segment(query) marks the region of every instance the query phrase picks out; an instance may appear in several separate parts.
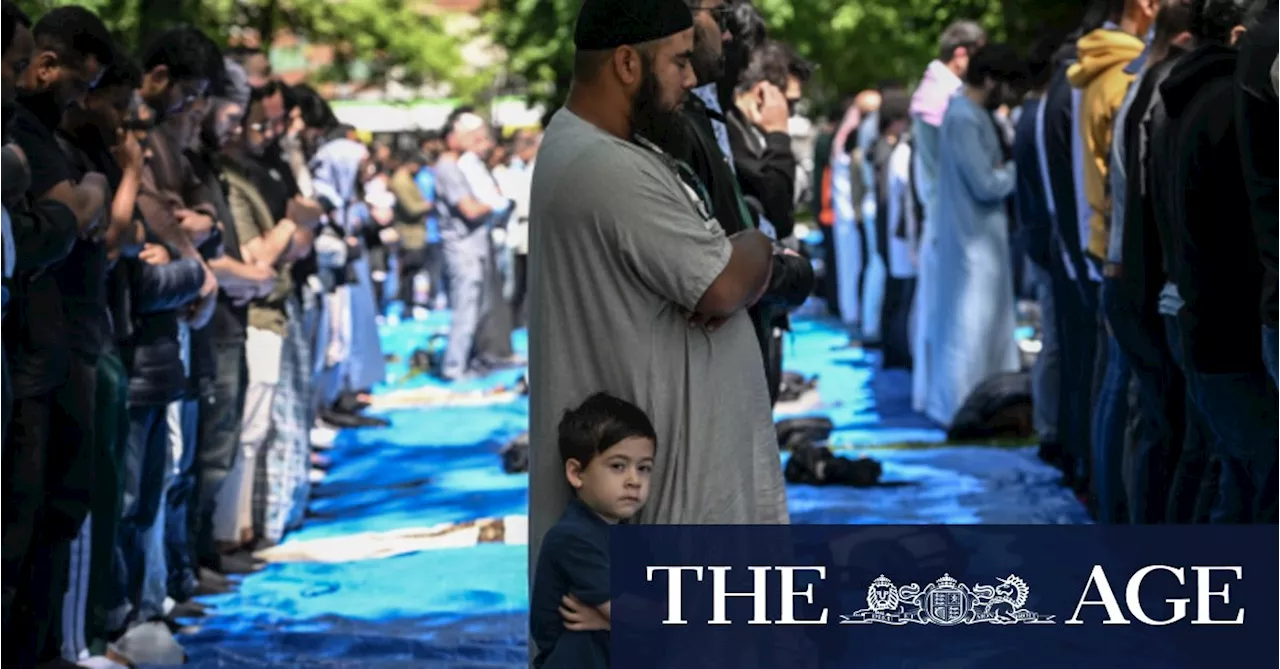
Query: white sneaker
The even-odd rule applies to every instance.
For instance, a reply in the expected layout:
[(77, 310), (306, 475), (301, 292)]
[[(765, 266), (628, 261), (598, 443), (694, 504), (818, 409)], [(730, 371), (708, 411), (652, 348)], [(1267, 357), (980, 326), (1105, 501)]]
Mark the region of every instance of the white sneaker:
[(104, 656), (96, 656), (81, 660), (77, 663), (79, 667), (84, 667), (88, 669), (127, 669), (126, 665), (118, 663)]
[(327, 450), (332, 449), (338, 433), (336, 429), (325, 426), (315, 426), (310, 431), (310, 441), (313, 448), (319, 450)]
[(412, 314), (415, 321), (425, 321), (430, 315), (430, 310), (421, 306), (414, 306), (412, 312)]

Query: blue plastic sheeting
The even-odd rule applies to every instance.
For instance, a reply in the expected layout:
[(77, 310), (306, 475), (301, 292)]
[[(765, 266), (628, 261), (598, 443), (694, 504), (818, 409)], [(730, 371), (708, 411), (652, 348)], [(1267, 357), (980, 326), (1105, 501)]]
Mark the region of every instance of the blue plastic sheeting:
[[(339, 564), (277, 564), (245, 579), (238, 593), (204, 600), (218, 608), (197, 632), (182, 638), (195, 667), (448, 667), (525, 667), (527, 610), (524, 546), (483, 545)], [(842, 451), (845, 456), (871, 455), (884, 463), (883, 485), (869, 489), (789, 487), (793, 523), (1088, 523), (1080, 504), (1057, 484), (1058, 473), (1036, 460), (1033, 450), (946, 446), (888, 451), (865, 446), (904, 441), (941, 442), (943, 432), (910, 411), (910, 376), (902, 372), (877, 373), (875, 356), (847, 345), (847, 335), (823, 321), (800, 319), (787, 343), (787, 369), (820, 378), (821, 406), (803, 415), (827, 415), (837, 425), (831, 442), (858, 450)], [(527, 476), (503, 474), (497, 451), (527, 428), (527, 400), (497, 406), (412, 409), (388, 412), (391, 427), (342, 432), (331, 454), (334, 464), (325, 482), (314, 490), (307, 523), (286, 541), (303, 541), (526, 513)], [(436, 318), (384, 328), (384, 349), (402, 360), (390, 366), (388, 389), (440, 383), (424, 376), (406, 380), (408, 356), (448, 322)], [(466, 390), (513, 382), (522, 371), (512, 370), (464, 385)], [(524, 336), (517, 336), (517, 351), (524, 351)]]

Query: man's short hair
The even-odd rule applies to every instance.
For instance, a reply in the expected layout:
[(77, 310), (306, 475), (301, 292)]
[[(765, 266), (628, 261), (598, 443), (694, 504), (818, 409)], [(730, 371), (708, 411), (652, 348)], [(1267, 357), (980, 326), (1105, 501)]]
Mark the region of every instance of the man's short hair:
[(778, 43), (788, 58), (788, 74), (802, 83), (808, 83), (813, 75), (814, 69), (814, 65), (798, 53), (794, 47), (787, 43), (783, 42)]
[(905, 88), (892, 88), (882, 92), (882, 99), (881, 106), (878, 112), (879, 131), (882, 135), (892, 124), (898, 121), (910, 121), (910, 111), (911, 97)]
[(172, 80), (195, 79), (208, 79), (211, 88), (219, 92), (225, 87), (225, 63), (220, 49), (206, 34), (194, 27), (184, 26), (166, 30), (152, 40), (142, 53), (141, 64), (145, 73), (163, 65), (168, 68), (169, 76)]
[(961, 20), (953, 23), (944, 30), (939, 41), (939, 60), (944, 63), (950, 63), (953, 59), (957, 50), (964, 47), (971, 53), (986, 41), (986, 34), (984, 29), (975, 21)]
[(1233, 29), (1243, 24), (1245, 19), (1246, 0), (1192, 0), (1190, 30), (1193, 37), (1200, 43), (1225, 44), (1229, 42)]
[(785, 91), (790, 72), (791, 54), (784, 45), (776, 41), (770, 40), (751, 53), (748, 65), (739, 79), (737, 88), (740, 92), (749, 90), (761, 82), (768, 82)]
[(24, 26), (30, 29), (32, 24), (28, 15), (11, 0), (3, 0), (3, 24), (0, 28), (3, 32), (3, 42), (0, 53), (7, 52), (19, 25)]
[(116, 51), (115, 45), (101, 19), (94, 13), (80, 6), (70, 5), (56, 8), (44, 14), (32, 29), (39, 50), (53, 51), (59, 58), (75, 64), (82, 63), (92, 55), (104, 68), (111, 64)]
[(656, 432), (650, 420), (643, 410), (631, 403), (603, 392), (592, 395), (578, 407), (565, 412), (559, 424), (558, 441), (562, 461), (566, 463), (571, 459), (577, 460), (584, 469), (595, 456), (604, 453), (613, 446), (629, 438), (645, 438), (657, 443)]
[(1161, 0), (1155, 20), (1154, 28), (1153, 43), (1159, 45), (1168, 46), (1178, 34), (1190, 31), (1191, 13), (1191, 0)]
[(749, 51), (753, 51), (764, 44), (767, 36), (767, 26), (764, 18), (755, 6), (748, 0), (731, 0), (727, 3), (726, 16), (726, 27), (733, 36), (733, 42)]
[(1019, 84), (1026, 80), (1025, 64), (1017, 52), (1013, 47), (999, 43), (991, 43), (981, 48), (972, 56), (965, 77), (966, 83), (975, 86), (981, 86), (989, 79), (999, 82), (1013, 84)]
[(326, 100), (313, 88), (305, 84), (300, 84), (284, 89), (286, 110), (298, 109), (305, 125), (310, 128), (328, 131), (337, 127), (340, 123)]
[(98, 90), (120, 86), (136, 89), (141, 83), (141, 71), (135, 60), (122, 50), (117, 49), (110, 66), (105, 68), (97, 86)]

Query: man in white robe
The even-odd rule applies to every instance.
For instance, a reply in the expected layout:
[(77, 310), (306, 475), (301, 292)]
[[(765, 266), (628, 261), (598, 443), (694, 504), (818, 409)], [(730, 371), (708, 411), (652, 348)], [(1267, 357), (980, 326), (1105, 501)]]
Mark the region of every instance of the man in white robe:
[(948, 428), (960, 406), (977, 385), (993, 374), (1018, 370), (1020, 361), (1014, 338), (1015, 308), (1009, 245), (1007, 202), (1015, 187), (1015, 166), (1006, 153), (991, 112), (1008, 101), (1021, 62), (1015, 51), (1003, 45), (991, 45), (977, 51), (966, 74), (962, 93), (952, 98), (941, 127), (938, 158), (937, 207), (931, 224), (936, 245), (929, 309), (928, 336), (930, 367), (925, 412), (932, 420)]

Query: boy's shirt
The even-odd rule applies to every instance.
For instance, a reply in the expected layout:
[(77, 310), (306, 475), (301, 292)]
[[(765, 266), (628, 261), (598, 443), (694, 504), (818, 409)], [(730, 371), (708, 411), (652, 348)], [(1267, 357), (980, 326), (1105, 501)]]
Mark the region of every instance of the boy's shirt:
[(574, 496), (569, 502), (563, 515), (544, 537), (537, 563), (530, 606), (531, 633), (538, 650), (534, 663), (534, 668), (571, 667), (608, 667), (609, 631), (568, 632), (559, 611), (561, 597), (571, 593), (588, 606), (600, 606), (610, 600), (609, 541), (610, 525)]

